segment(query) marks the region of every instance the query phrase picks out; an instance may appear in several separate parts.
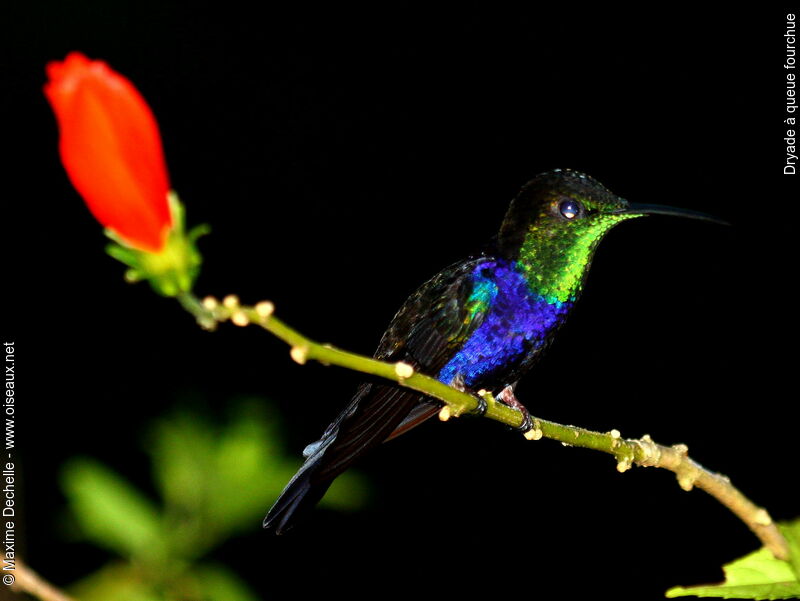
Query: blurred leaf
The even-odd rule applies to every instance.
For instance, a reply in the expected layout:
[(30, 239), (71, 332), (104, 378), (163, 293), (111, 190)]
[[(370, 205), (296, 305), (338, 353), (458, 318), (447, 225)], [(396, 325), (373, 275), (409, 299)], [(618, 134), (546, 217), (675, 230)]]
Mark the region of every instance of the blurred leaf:
[(129, 566), (120, 564), (111, 564), (97, 571), (70, 587), (69, 592), (74, 598), (87, 601), (163, 601), (161, 596), (156, 593), (149, 584), (136, 577)]
[(342, 474), (335, 480), (326, 494), (320, 503), (320, 506), (338, 510), (352, 511), (362, 508), (369, 493), (369, 488), (366, 478), (359, 473), (353, 471), (349, 471)]
[[(232, 534), (257, 528), (266, 511), (282, 491), (301, 463), (300, 458), (287, 458), (283, 450), (279, 421), (267, 412), (261, 400), (249, 400), (234, 404), (230, 421), (222, 427), (214, 426), (191, 414), (180, 414), (160, 421), (151, 434), (148, 448), (153, 458), (154, 476), (163, 495), (170, 524), (169, 534), (175, 546), (187, 556), (198, 557), (210, 547)], [(364, 480), (350, 473), (339, 478), (321, 504), (339, 509), (353, 509), (362, 505), (366, 484)]]
[(87, 458), (69, 460), (62, 472), (62, 486), (83, 532), (90, 540), (125, 557), (146, 558), (151, 561), (158, 561), (165, 556), (163, 533), (158, 513), (151, 503), (125, 480), (98, 462)]
[(276, 442), (279, 438), (276, 425), (265, 417), (264, 412), (252, 406), (245, 406), (240, 408), (228, 427), (221, 433), (214, 467), (217, 485), (210, 491), (209, 511), (211, 520), (226, 532), (248, 529), (258, 525), (264, 512), (279, 494), (294, 472), (299, 462), (286, 460)]
[(195, 417), (181, 414), (175, 417), (159, 420), (154, 427), (148, 442), (147, 448), (152, 458), (154, 478), (166, 505), (191, 513), (199, 511), (205, 501), (205, 491), (208, 478), (207, 471), (212, 460), (214, 445), (214, 433)]
[(204, 564), (197, 567), (196, 576), (203, 594), (202, 599), (209, 601), (259, 601), (258, 597), (232, 572), (223, 566), (215, 564)]
[(800, 597), (800, 584), (795, 577), (789, 562), (775, 559), (769, 550), (763, 548), (722, 567), (725, 574), (725, 582), (717, 585), (682, 587), (675, 587), (667, 591), (666, 597), (690, 596), (747, 599), (791, 599)]
[[(279, 432), (280, 422), (264, 411), (263, 404), (245, 403), (238, 406), (228, 427), (222, 432), (217, 454), (217, 485), (211, 492), (212, 521), (225, 527), (229, 531), (249, 530), (259, 523), (266, 512), (301, 465), (300, 457), (286, 457)], [(365, 479), (352, 472), (348, 472), (337, 479), (320, 505), (340, 509), (354, 509), (363, 505), (364, 492), (367, 487)]]
[[(148, 436), (147, 449), (152, 457), (153, 475), (163, 500), (163, 508), (157, 508), (125, 480), (94, 460), (78, 459), (68, 462), (63, 472), (63, 485), (80, 530), (91, 541), (131, 561), (128, 565), (107, 566), (78, 584), (82, 601), (159, 601), (179, 599), (183, 601), (257, 601), (255, 597), (233, 573), (218, 565), (197, 565), (193, 562), (239, 531), (257, 531), (266, 512), (300, 465), (300, 457), (287, 457), (283, 448), (279, 421), (265, 409), (262, 400), (234, 403), (229, 422), (223, 425), (213, 424), (192, 413), (180, 413), (158, 420)], [(339, 477), (320, 504), (337, 509), (354, 509), (362, 505), (367, 486), (365, 478), (350, 472)]]

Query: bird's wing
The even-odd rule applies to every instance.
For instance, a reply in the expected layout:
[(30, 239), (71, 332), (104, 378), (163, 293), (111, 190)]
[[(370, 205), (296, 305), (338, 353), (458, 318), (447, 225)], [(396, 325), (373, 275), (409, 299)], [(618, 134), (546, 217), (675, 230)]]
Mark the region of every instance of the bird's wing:
[[(374, 357), (387, 361), (401, 360), (411, 364), (415, 369), (434, 377), (440, 371), (482, 322), (497, 290), (491, 279), (480, 275), (480, 266), (487, 263), (490, 259), (478, 258), (451, 266), (430, 280), (408, 299), (392, 321), (381, 341)], [(411, 410), (393, 430), (385, 440), (392, 439), (406, 432), (436, 414), (440, 408), (440, 404), (418, 393)]]
[[(321, 439), (308, 447), (304, 453), (306, 461), (288, 485), (265, 519), (264, 526), (280, 533), (290, 528), (300, 513), (313, 507), (321, 498), (334, 478), (344, 471), (362, 454), (423, 421), (435, 413), (439, 406), (420, 393), (393, 384), (367, 383), (362, 385), (346, 408), (326, 430)], [(489, 279), (474, 275), (486, 258), (478, 258), (452, 265), (430, 280), (409, 298), (391, 322), (375, 354), (376, 358), (387, 361), (405, 361), (421, 372), (435, 376), (483, 320), (494, 293)]]
[(430, 280), (408, 299), (395, 316), (383, 337), (375, 354), (375, 358), (387, 361), (404, 361), (426, 374), (434, 376), (438, 373), (482, 322), (497, 290), (496, 285), (488, 275), (481, 275), (481, 266), (489, 263), (490, 259), (482, 257), (458, 263), (447, 268)]
[[(487, 311), (496, 288), (489, 278), (474, 275), (476, 270), (489, 259), (479, 258), (456, 264), (444, 270), (425, 284), (407, 300), (395, 316), (383, 337), (375, 354), (375, 358), (386, 361), (404, 361), (423, 373), (435, 376), (482, 321)], [(353, 460), (367, 450), (410, 429), (436, 413), (440, 405), (417, 392), (390, 384), (374, 383), (362, 385), (346, 410), (342, 412), (323, 437), (335, 437), (336, 441), (325, 449), (325, 465), (319, 469), (318, 476), (332, 479), (351, 464)]]

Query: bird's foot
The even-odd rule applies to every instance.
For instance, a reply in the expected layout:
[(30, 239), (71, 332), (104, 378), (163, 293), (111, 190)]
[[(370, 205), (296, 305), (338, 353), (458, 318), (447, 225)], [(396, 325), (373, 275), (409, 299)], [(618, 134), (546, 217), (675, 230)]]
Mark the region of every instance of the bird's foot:
[(533, 429), (533, 422), (530, 414), (526, 407), (515, 397), (512, 386), (508, 385), (495, 397), (504, 404), (519, 411), (523, 416), (523, 423), (515, 429), (521, 433), (524, 434)]
[[(477, 407), (469, 412), (469, 415), (473, 415), (478, 417), (482, 417), (486, 414), (488, 407), (487, 401), (478, 393), (478, 403)], [(457, 374), (450, 383), (450, 386), (461, 392), (467, 392), (466, 386), (464, 380), (463, 374)]]
[(476, 408), (471, 411), (470, 410), (470, 414), (478, 417), (483, 417), (486, 413), (488, 409), (488, 404), (484, 397), (479, 393), (477, 396), (478, 404)]

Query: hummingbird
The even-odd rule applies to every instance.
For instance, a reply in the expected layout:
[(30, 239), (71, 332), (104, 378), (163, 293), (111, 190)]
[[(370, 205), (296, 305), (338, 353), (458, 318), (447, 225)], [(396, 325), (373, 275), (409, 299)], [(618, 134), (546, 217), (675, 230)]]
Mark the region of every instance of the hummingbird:
[[(533, 427), (530, 415), (513, 394), (518, 381), (542, 356), (581, 295), (597, 245), (613, 227), (625, 221), (649, 215), (668, 215), (726, 223), (703, 213), (664, 206), (629, 203), (586, 174), (565, 168), (542, 173), (524, 185), (511, 203), (498, 232), (483, 251), (452, 264), (427, 281), (407, 299), (388, 326), (373, 357), (386, 362), (405, 362), (418, 371), (466, 392), (491, 391), (502, 402), (521, 411), (525, 419), (519, 429), (523, 433)], [(422, 423), (440, 411), (441, 403), (418, 392), (390, 383), (362, 383), (351, 400), (318, 440), (304, 448), (305, 461), (264, 518), (263, 528), (281, 535), (318, 504), (334, 479), (367, 452)]]

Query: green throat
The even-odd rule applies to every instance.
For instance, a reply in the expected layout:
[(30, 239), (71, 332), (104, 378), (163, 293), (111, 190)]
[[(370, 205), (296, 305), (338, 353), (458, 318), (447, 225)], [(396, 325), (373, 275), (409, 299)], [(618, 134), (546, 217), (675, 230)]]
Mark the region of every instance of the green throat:
[(598, 214), (581, 221), (573, 223), (565, 223), (563, 227), (557, 229), (535, 222), (531, 224), (526, 234), (517, 259), (517, 265), (522, 270), (531, 289), (542, 296), (550, 303), (574, 301), (580, 292), (597, 246), (606, 232), (620, 222), (641, 216), (636, 214)]

